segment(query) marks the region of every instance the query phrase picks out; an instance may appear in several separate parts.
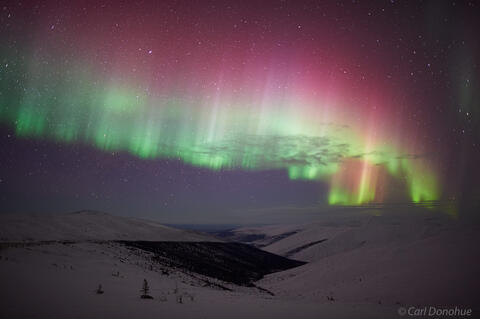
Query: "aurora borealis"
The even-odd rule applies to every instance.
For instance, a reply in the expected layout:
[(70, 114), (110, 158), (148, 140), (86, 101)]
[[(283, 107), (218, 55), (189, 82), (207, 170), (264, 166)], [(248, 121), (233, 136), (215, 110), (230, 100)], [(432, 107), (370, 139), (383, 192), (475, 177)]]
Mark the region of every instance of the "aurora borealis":
[[(457, 197), (460, 181), (452, 182), (452, 167), (466, 169), (467, 163), (478, 154), (476, 119), (478, 105), (478, 40), (474, 38), (475, 12), (470, 3), (451, 3), (384, 1), (370, 3), (356, 2), (274, 1), (256, 2), (218, 1), (114, 2), (101, 3), (78, 1), (67, 3), (51, 1), (40, 5), (7, 3), (1, 9), (0, 125), (15, 142), (7, 147), (23, 143), (49, 143), (60, 148), (87, 147), (85, 152), (104, 153), (161, 166), (170, 161), (179, 161), (184, 166), (221, 175), (234, 171), (257, 174), (270, 170), (285, 175), (293, 183), (305, 181), (319, 184), (317, 200), (332, 205), (359, 205), (397, 200), (424, 204)], [(135, 188), (148, 188), (139, 181)], [(78, 171), (88, 174), (79, 163)]]
[[(256, 88), (231, 98), (230, 93), (199, 92), (200, 101), (189, 98), (148, 94), (137, 89), (112, 84), (98, 89), (91, 78), (73, 79), (67, 87), (61, 81), (68, 70), (60, 70), (60, 79), (48, 79), (52, 94), (43, 91), (40, 85), (33, 84), (19, 99), (19, 108), (5, 108), (6, 117), (13, 123), (16, 136), (28, 138), (45, 138), (67, 143), (85, 143), (106, 151), (125, 151), (144, 159), (167, 158), (178, 158), (189, 164), (215, 170), (239, 168), (244, 170), (285, 169), (291, 179), (324, 180), (331, 183), (329, 202), (333, 204), (361, 204), (381, 200), (382, 169), (392, 176), (406, 176), (412, 200), (416, 202), (434, 200), (439, 196), (435, 173), (428, 168), (418, 169), (425, 162), (424, 158), (412, 159), (410, 154), (416, 150), (394, 143), (388, 131), (376, 133), (381, 123), (364, 126), (356, 124), (358, 118), (363, 118), (362, 111), (349, 111), (347, 104), (335, 101), (318, 101), (314, 98), (305, 100), (284, 88), (262, 91), (259, 99), (248, 98)], [(354, 112), (354, 120), (342, 116), (342, 112)], [(382, 138), (391, 140), (388, 144)]]

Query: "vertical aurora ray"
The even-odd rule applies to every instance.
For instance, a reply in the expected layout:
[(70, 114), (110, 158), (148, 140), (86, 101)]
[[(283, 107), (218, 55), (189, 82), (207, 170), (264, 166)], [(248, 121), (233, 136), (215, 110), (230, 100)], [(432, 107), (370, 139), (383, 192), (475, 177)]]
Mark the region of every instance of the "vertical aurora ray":
[[(18, 137), (47, 139), (70, 144), (78, 143), (87, 144), (106, 152), (127, 152), (143, 159), (171, 158), (179, 159), (188, 164), (213, 170), (232, 169), (254, 170), (283, 169), (291, 180), (314, 180), (329, 184), (328, 203), (332, 205), (360, 205), (385, 200), (390, 179), (402, 181), (411, 201), (417, 203), (438, 200), (441, 196), (441, 181), (433, 160), (422, 155), (428, 144), (416, 135), (403, 137), (402, 132), (411, 130), (399, 117), (394, 100), (377, 81), (370, 85), (376, 88), (373, 93), (367, 88), (353, 92), (331, 76), (333, 68), (325, 71), (325, 64), (315, 68), (304, 62), (303, 54), (288, 56), (294, 62), (278, 63), (274, 53), (255, 56), (242, 53), (221, 52), (230, 59), (206, 54), (197, 56), (179, 44), (150, 50), (135, 44), (119, 53), (109, 50), (104, 54), (115, 62), (107, 67), (96, 50), (105, 38), (99, 30), (89, 46), (81, 42), (71, 44), (73, 48), (87, 48), (79, 54), (55, 38), (55, 50), (39, 50), (32, 53), (30, 59), (21, 60), (14, 54), (0, 53), (10, 60), (8, 72), (1, 75), (0, 122), (10, 126)], [(174, 69), (161, 64), (174, 56)], [(69, 52), (68, 59), (60, 59), (64, 51)], [(122, 41), (111, 47), (124, 48)], [(349, 60), (342, 56), (338, 60)]]
[[(105, 151), (126, 151), (144, 159), (167, 158), (178, 158), (191, 165), (217, 170), (239, 168), (247, 170), (285, 169), (290, 179), (320, 180), (330, 183), (331, 189), (327, 201), (332, 205), (359, 205), (382, 200), (386, 170), (392, 177), (405, 178), (412, 202), (433, 201), (439, 198), (438, 183), (434, 173), (427, 170), (423, 159), (400, 158), (404, 152), (396, 151), (397, 145), (377, 146), (386, 144), (378, 136), (374, 141), (370, 134), (362, 135), (362, 127), (344, 119), (336, 106), (306, 104), (292, 96), (288, 100), (262, 99), (262, 112), (257, 112), (257, 102), (239, 97), (234, 101), (230, 96), (224, 101), (218, 97), (213, 105), (206, 99), (194, 100), (177, 96), (156, 95), (112, 81), (103, 89), (91, 84), (99, 80), (83, 72), (78, 79), (63, 84), (63, 76), (50, 80), (58, 90), (45, 90), (40, 83), (32, 83), (25, 92), (15, 99), (19, 102), (13, 118), (8, 112), (2, 111), (2, 120), (14, 126), (16, 134), (21, 137), (47, 138), (68, 143), (86, 143)], [(372, 125), (368, 125), (366, 130), (372, 130)], [(317, 114), (329, 114), (326, 118)], [(1, 109), (7, 109), (4, 102)]]

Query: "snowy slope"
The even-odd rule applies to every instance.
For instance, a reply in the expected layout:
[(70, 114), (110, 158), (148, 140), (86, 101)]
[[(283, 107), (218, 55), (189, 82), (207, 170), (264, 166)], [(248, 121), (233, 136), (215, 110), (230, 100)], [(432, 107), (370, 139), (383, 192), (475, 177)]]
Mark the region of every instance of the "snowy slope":
[(322, 258), (367, 246), (391, 245), (398, 243), (403, 244), (437, 235), (443, 232), (452, 230), (452, 222), (442, 215), (428, 214), (387, 214), (378, 216), (365, 214), (348, 215), (340, 216), (336, 222), (330, 219), (297, 227), (298, 232), (263, 248), (267, 251), (305, 261), (315, 261)]
[[(275, 294), (274, 296), (255, 287), (240, 287), (177, 268), (167, 263), (156, 263), (152, 253), (125, 246), (118, 242), (83, 242), (71, 243), (53, 242), (26, 244), (0, 244), (0, 318), (126, 318), (130, 317), (211, 318), (398, 318), (397, 309), (402, 306), (427, 306), (431, 305), (472, 307), (476, 305), (476, 290), (479, 285), (479, 229), (477, 224), (465, 224), (434, 213), (390, 213), (378, 216), (356, 212), (326, 215), (314, 223), (298, 225), (279, 225), (241, 228), (231, 231), (238, 238), (247, 238), (262, 249), (310, 263), (299, 267), (268, 275), (253, 284)], [(82, 212), (64, 215), (1, 217), (0, 232), (3, 241), (44, 240), (109, 239), (175, 241), (212, 241), (209, 236), (174, 229), (151, 222), (111, 216), (99, 213)], [(140, 299), (139, 292), (144, 277), (148, 280), (154, 300), (148, 301)], [(106, 294), (97, 295), (94, 290), (101, 283)], [(185, 296), (185, 302), (179, 305), (175, 300), (179, 294)]]
[(90, 211), (82, 211), (68, 214), (53, 214), (31, 215), (22, 214), (10, 215), (0, 215), (0, 241), (8, 241), (12, 242), (21, 241), (70, 240), (139, 240), (162, 241), (219, 241), (213, 237), (199, 233), (171, 228), (152, 221), (110, 215), (105, 213)]
[[(255, 288), (229, 286), (234, 291), (226, 291), (212, 285), (205, 286), (197, 275), (183, 272), (153, 263), (148, 254), (133, 251), (118, 243), (97, 243), (89, 242), (70, 244), (54, 243), (0, 248), (0, 318), (184, 318), (229, 318), (236, 319), (253, 318), (300, 319), (329, 318), (388, 318), (396, 316), (396, 307), (385, 305), (354, 303), (324, 303), (278, 298), (262, 292)], [(149, 294), (155, 299), (147, 300), (139, 298), (143, 279), (147, 279), (150, 289)], [(101, 283), (104, 293), (99, 295), (94, 292)], [(177, 303), (178, 296), (183, 296), (182, 303)]]
[(352, 216), (348, 223), (342, 215), (340, 223), (324, 222), (298, 226), (296, 233), (263, 248), (268, 251), (299, 260), (310, 261), (306, 265), (279, 273), (269, 275), (257, 284), (279, 295), (312, 300), (324, 301), (331, 297), (338, 301), (349, 302), (371, 302), (410, 305), (414, 304), (475, 305), (476, 288), (480, 284), (479, 273), (480, 252), (476, 246), (480, 239), (478, 227), (451, 220), (442, 215), (426, 213), (420, 214), (387, 214), (382, 216), (362, 215)]

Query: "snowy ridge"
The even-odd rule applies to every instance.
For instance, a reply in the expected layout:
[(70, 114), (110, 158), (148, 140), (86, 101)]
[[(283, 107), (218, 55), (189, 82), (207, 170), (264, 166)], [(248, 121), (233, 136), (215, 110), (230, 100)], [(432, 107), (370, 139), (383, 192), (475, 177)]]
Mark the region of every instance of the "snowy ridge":
[[(382, 216), (363, 215), (351, 216), (350, 222), (339, 215), (339, 223), (321, 222), (297, 226), (297, 232), (262, 248), (268, 251), (298, 260), (309, 261), (306, 265), (279, 273), (269, 275), (258, 284), (278, 295), (313, 300), (324, 301), (332, 298), (346, 302), (372, 302), (392, 304), (447, 304), (470, 305), (475, 304), (473, 295), (480, 282), (477, 275), (480, 253), (476, 246), (480, 239), (475, 225), (466, 225), (437, 214), (392, 214), (386, 213)], [(291, 227), (286, 227), (284, 231), (289, 232)], [(270, 233), (271, 227), (264, 232)]]
[(165, 226), (159, 223), (152, 221), (109, 215), (110, 214), (94, 211), (82, 211), (65, 214), (23, 215), (22, 214), (12, 215), (0, 215), (0, 241), (7, 242), (30, 241), (69, 240), (79, 241), (86, 240), (138, 240), (161, 241), (220, 241), (211, 236), (190, 231), (181, 230)]

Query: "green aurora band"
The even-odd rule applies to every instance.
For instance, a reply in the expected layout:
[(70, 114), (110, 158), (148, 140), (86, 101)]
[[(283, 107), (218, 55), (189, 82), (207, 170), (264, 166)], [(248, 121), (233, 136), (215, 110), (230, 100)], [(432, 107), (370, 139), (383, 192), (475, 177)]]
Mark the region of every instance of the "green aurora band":
[(226, 92), (209, 94), (194, 94), (164, 93), (152, 93), (138, 85), (130, 85), (120, 81), (103, 79), (87, 68), (78, 66), (52, 72), (51, 65), (33, 64), (27, 73), (31, 75), (28, 80), (19, 76), (13, 64), (1, 79), (0, 122), (14, 128), (17, 137), (48, 139), (65, 143), (81, 143), (91, 145), (106, 152), (128, 152), (143, 159), (179, 159), (188, 164), (213, 170), (232, 169), (254, 170), (285, 169), (290, 179), (320, 180), (330, 184), (329, 205), (359, 205), (383, 200), (387, 177), (403, 180), (412, 201), (416, 203), (439, 200), (440, 192), (438, 179), (428, 159), (415, 156), (399, 143), (385, 143), (394, 139), (382, 130), (372, 133), (372, 125), (360, 126), (355, 118), (342, 115), (339, 111), (347, 107), (339, 102), (324, 105), (292, 96), (279, 98), (273, 93), (258, 101)]

